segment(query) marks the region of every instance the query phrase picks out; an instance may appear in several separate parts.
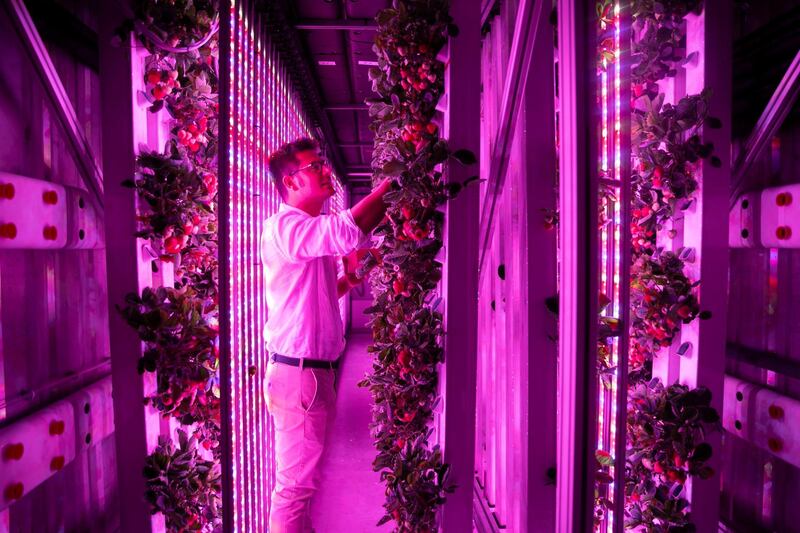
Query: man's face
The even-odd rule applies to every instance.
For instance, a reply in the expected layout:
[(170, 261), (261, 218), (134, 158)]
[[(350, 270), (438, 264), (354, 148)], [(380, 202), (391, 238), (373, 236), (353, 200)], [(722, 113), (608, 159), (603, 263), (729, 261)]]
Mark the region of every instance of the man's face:
[(335, 192), (331, 177), (331, 170), (326, 160), (321, 157), (315, 150), (297, 152), (296, 157), (298, 164), (297, 169), (290, 177), (293, 186), (289, 187), (290, 193), (302, 200), (319, 200), (323, 201), (331, 197)]

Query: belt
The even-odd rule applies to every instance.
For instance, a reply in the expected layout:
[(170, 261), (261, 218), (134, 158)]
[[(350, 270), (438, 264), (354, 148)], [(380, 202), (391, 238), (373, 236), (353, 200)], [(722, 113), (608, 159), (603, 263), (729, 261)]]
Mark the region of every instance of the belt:
[(319, 368), (334, 369), (338, 368), (339, 363), (338, 359), (333, 361), (328, 361), (316, 359), (302, 358), (297, 358), (281, 355), (276, 353), (271, 355), (271, 360), (280, 363), (287, 364), (293, 366), (300, 366), (301, 362), (303, 367), (314, 368)]

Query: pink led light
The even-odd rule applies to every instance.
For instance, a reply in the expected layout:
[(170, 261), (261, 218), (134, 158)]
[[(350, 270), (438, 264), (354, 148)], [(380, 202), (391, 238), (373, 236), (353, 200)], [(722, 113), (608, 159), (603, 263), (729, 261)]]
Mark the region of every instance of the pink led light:
[[(267, 158), (280, 144), (302, 136), (312, 136), (302, 109), (292, 98), (287, 70), (254, 17), (252, 5), (235, 2), (231, 9), (230, 150), (228, 155), (230, 167), (229, 229), (231, 274), (229, 279), (232, 301), (230, 314), (231, 328), (231, 382), (233, 462), (232, 469), (235, 530), (265, 531), (275, 463), (271, 421), (265, 407), (263, 396), (263, 375), (267, 365), (267, 356), (262, 340), (262, 331), (268, 315), (263, 292), (263, 274), (258, 248), (261, 225), (266, 218), (277, 211), (281, 201), (267, 174)], [(332, 205), (342, 206), (342, 188), (337, 185)], [(256, 375), (250, 375), (250, 367), (255, 367)]]
[[(620, 48), (619, 5), (614, 5), (613, 50), (606, 49), (607, 41), (603, 40), (603, 52), (597, 74), (600, 97), (600, 110), (599, 165), (602, 186), (610, 188), (608, 192), (615, 198), (608, 197), (600, 204), (607, 221), (599, 231), (600, 259), (599, 269), (600, 289), (611, 301), (601, 315), (609, 317), (620, 318), (622, 304), (620, 300), (620, 274), (622, 254), (620, 236), (621, 210), (620, 201), (624, 177), (621, 173), (621, 157)], [(617, 401), (619, 362), (619, 337), (610, 337), (608, 347), (608, 366), (617, 368), (610, 376), (608, 389), (600, 383), (598, 390), (597, 449), (611, 452), (617, 464), (625, 458), (616, 457), (616, 443), (618, 435), (616, 424), (619, 408)], [(612, 531), (615, 518), (612, 509), (608, 509), (600, 530)], [(616, 484), (610, 483), (601, 489), (608, 499), (613, 500)], [(600, 31), (605, 33), (607, 22), (602, 22)], [(613, 464), (609, 469), (609, 474), (615, 476), (615, 469)]]

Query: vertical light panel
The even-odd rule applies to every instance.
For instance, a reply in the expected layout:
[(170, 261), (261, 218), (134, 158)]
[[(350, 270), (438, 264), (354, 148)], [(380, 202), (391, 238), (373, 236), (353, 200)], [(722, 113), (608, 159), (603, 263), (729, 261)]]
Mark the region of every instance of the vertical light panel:
[(599, 249), (598, 280), (600, 315), (600, 335), (597, 348), (598, 368), (597, 384), (598, 402), (597, 449), (615, 459), (607, 469), (608, 476), (597, 476), (599, 500), (595, 504), (597, 513), (604, 513), (597, 529), (604, 531), (621, 531), (623, 526), (622, 503), (624, 488), (624, 436), (627, 393), (626, 389), (627, 361), (628, 281), (629, 243), (627, 224), (629, 207), (628, 190), (630, 179), (629, 165), (623, 165), (622, 151), (629, 152), (629, 120), (624, 120), (627, 109), (622, 103), (627, 93), (621, 80), (623, 72), (622, 57), (627, 57), (628, 41), (624, 48), (620, 38), (623, 18), (619, 3), (607, 2), (599, 6), (597, 82), (600, 94), (600, 134), (598, 138), (599, 211), (598, 228)]
[(597, 409), (598, 280), (595, 276), (600, 254), (597, 227), (598, 220), (597, 197), (599, 189), (597, 111), (596, 99), (601, 95), (591, 69), (597, 69), (597, 39), (596, 2), (558, 0), (558, 45), (557, 49), (559, 104), (558, 137), (559, 193), (559, 315), (570, 319), (559, 320), (558, 419), (556, 481), (556, 531), (588, 531), (592, 529), (592, 507), (594, 502), (595, 452)]
[[(230, 116), (227, 130), (229, 177), (228, 214), (219, 231), (227, 231), (229, 243), (227, 260), (229, 265), (228, 283), (230, 335), (230, 449), (231, 497), (233, 531), (266, 531), (271, 492), (275, 476), (274, 435), (263, 392), (267, 355), (264, 345), (263, 328), (268, 316), (264, 291), (264, 276), (259, 247), (259, 239), (264, 220), (278, 211), (281, 201), (268, 176), (268, 155), (281, 145), (301, 137), (313, 137), (301, 105), (294, 98), (293, 84), (276, 48), (271, 41), (263, 17), (258, 14), (254, 1), (231, 0), (230, 39), (227, 50), (230, 66), (228, 84)], [(334, 175), (336, 193), (329, 203), (334, 212), (344, 208), (342, 186)]]

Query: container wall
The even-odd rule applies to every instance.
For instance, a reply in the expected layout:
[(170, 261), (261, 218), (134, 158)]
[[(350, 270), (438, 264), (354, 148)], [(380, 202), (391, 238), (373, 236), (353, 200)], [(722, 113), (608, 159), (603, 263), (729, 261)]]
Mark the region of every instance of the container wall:
[[(15, 247), (8, 235), (0, 252), (0, 435), (0, 446), (21, 445), (19, 459), (4, 458), (3, 477), (4, 502), (0, 506), (0, 531), (114, 531), (119, 517), (110, 387), (95, 406), (98, 415), (109, 414), (111, 426), (94, 434), (96, 439), (84, 447), (65, 440), (87, 438), (79, 433), (82, 413), (66, 407), (63, 432), (57, 435), (32, 429), (34, 419), (51, 405), (67, 406), (62, 400), (110, 374), (105, 248), (101, 220), (87, 236), (97, 242), (93, 249)], [(63, 129), (7, 11), (0, 11), (0, 84), (3, 96), (0, 102), (0, 126), (4, 134), (0, 149), (0, 172), (33, 179), (32, 188), (51, 183), (59, 191), (86, 189)], [(97, 162), (101, 153), (100, 84), (97, 68), (96, 2), (67, 2), (49, 7), (63, 24), (60, 32), (51, 21), (41, 19), (42, 9), (34, 9), (33, 18)], [(13, 214), (36, 213), (43, 208), (41, 199), (29, 205), (13, 206), (14, 198), (5, 195), (4, 225)], [(13, 463), (37, 460), (30, 455), (40, 447), (48, 462), (42, 471), (25, 467), (17, 472)], [(24, 182), (18, 182), (15, 193), (18, 200), (26, 193)], [(10, 499), (6, 489), (18, 483), (19, 491)], [(67, 216), (75, 216), (68, 205)], [(19, 226), (20, 235), (28, 228)]]

